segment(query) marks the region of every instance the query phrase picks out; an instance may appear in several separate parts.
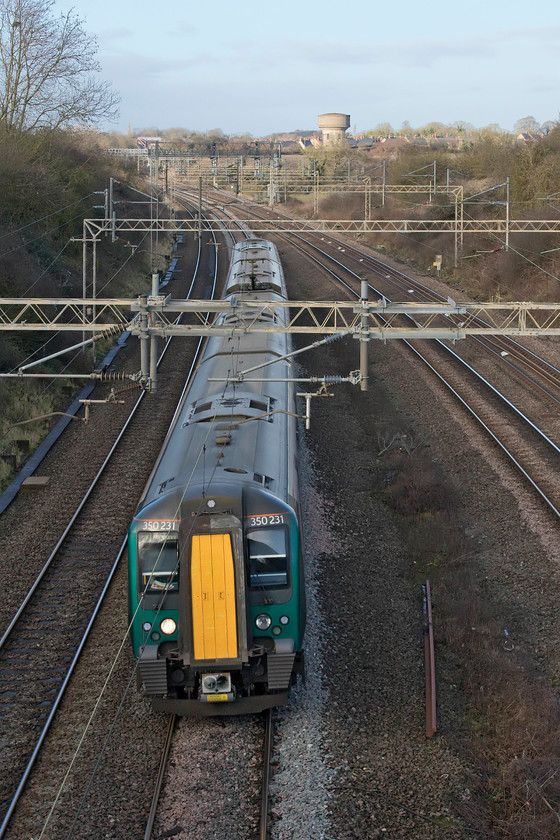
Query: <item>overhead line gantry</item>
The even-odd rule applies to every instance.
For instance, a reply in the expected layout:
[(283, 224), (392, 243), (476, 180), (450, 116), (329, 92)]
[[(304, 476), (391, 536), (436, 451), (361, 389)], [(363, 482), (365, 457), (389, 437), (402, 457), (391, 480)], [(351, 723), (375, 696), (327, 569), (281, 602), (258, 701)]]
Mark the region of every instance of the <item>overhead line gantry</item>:
[[(136, 378), (148, 389), (155, 389), (155, 365), (151, 357), (156, 351), (157, 339), (175, 336), (190, 337), (278, 332), (322, 337), (324, 341), (350, 336), (360, 342), (360, 369), (357, 381), (367, 381), (367, 343), (372, 340), (409, 339), (439, 339), (454, 342), (470, 335), (548, 336), (560, 334), (560, 303), (504, 302), (481, 303), (477, 302), (458, 303), (449, 298), (446, 303), (390, 302), (383, 298), (373, 301), (368, 299), (367, 283), (363, 281), (360, 301), (240, 301), (235, 297), (221, 301), (175, 299), (159, 294), (141, 296), (135, 299), (39, 298), (0, 298), (0, 332), (15, 331), (29, 332), (36, 331), (92, 333), (93, 338), (127, 331), (141, 339), (141, 369)], [(21, 368), (18, 374), (0, 374), (4, 378), (26, 375)], [(228, 323), (228, 315), (234, 316), (234, 323)], [(78, 378), (96, 378), (96, 373)]]

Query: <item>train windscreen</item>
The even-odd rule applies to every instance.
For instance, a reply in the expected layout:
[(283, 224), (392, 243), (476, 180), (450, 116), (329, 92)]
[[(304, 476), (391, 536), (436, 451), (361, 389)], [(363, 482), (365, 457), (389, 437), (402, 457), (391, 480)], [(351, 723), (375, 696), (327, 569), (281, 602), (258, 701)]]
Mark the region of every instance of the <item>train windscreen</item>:
[(178, 591), (179, 585), (178, 540), (178, 534), (171, 532), (139, 532), (138, 537), (138, 553), (140, 573), (140, 583), (142, 592), (149, 594)]
[(251, 588), (276, 588), (288, 585), (288, 567), (287, 532), (285, 528), (260, 528), (248, 532), (247, 537), (249, 568), (249, 580)]

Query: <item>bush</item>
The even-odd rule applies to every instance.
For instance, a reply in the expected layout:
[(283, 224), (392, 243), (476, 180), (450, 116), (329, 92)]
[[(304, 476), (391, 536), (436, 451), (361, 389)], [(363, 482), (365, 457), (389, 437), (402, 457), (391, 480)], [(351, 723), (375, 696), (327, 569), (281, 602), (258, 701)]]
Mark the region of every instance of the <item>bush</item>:
[(403, 515), (412, 516), (429, 513), (451, 513), (456, 505), (455, 495), (439, 465), (422, 456), (415, 455), (411, 458), (402, 458), (394, 465), (395, 473), (394, 477), (386, 489), (385, 496), (386, 501), (393, 510)]

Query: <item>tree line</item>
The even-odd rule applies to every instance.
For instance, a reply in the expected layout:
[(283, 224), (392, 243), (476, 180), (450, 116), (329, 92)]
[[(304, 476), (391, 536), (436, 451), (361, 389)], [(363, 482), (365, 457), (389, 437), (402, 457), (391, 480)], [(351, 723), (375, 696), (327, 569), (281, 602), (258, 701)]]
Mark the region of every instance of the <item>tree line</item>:
[(83, 30), (83, 23), (72, 11), (56, 16), (53, 12), (54, 0), (0, 0), (0, 126), (5, 133), (43, 129), (55, 129), (77, 124), (92, 125), (103, 119), (113, 119), (117, 112), (118, 97), (111, 89), (109, 84), (96, 78), (100, 66), (96, 59), (97, 45), (96, 38)]

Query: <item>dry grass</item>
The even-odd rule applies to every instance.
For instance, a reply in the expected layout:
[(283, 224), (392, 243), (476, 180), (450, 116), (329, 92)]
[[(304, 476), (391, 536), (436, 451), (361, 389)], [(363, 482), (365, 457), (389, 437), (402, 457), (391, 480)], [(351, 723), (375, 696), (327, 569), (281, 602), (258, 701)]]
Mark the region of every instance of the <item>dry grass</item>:
[(428, 575), (435, 596), (436, 658), (444, 671), (461, 674), (458, 686), (465, 703), (467, 737), (460, 738), (456, 745), (479, 771), (478, 794), (459, 808), (468, 825), (487, 836), (520, 840), (560, 837), (560, 708), (556, 692), (547, 677), (540, 673), (529, 650), (525, 653), (512, 645), (506, 628), (516, 621), (493, 597), (486, 584), (486, 574), (476, 546), (472, 545), (461, 520), (460, 497), (437, 462), (429, 460), (420, 448), (412, 452), (388, 450), (379, 458), (379, 489), (407, 540), (414, 586)]

